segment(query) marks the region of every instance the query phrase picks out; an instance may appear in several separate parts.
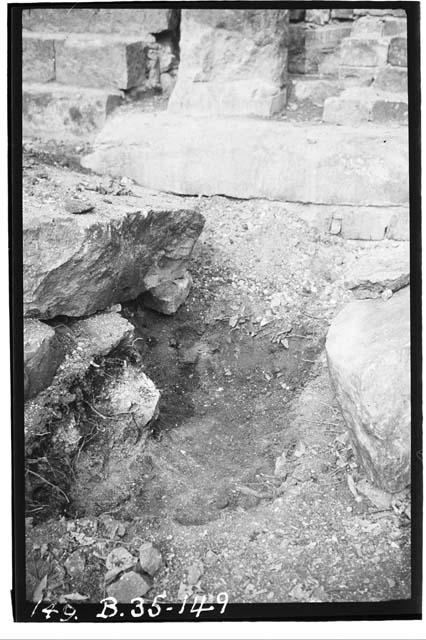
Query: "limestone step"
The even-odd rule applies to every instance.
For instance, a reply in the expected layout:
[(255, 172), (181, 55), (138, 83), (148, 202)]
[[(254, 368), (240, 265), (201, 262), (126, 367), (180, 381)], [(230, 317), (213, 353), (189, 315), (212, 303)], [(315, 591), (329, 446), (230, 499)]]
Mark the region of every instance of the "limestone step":
[(367, 88), (355, 88), (345, 90), (340, 96), (328, 98), (324, 103), (323, 122), (343, 125), (347, 124), (358, 125), (365, 122), (380, 123), (391, 123), (408, 124), (408, 102), (406, 93), (394, 93), (381, 91), (373, 87)]
[(149, 50), (156, 46), (154, 40), (147, 42), (130, 37), (125, 38), (115, 35), (93, 34), (66, 34), (61, 32), (50, 34), (35, 32), (23, 32), (23, 81), (38, 82), (57, 81), (64, 84), (103, 89), (127, 90), (145, 84), (149, 73)]
[(338, 81), (332, 79), (320, 78), (313, 76), (305, 76), (290, 76), (289, 103), (295, 102), (300, 103), (309, 103), (315, 106), (322, 106), (328, 97), (335, 96), (340, 93), (340, 85)]
[(67, 86), (52, 82), (50, 83), (23, 83), (22, 111), (23, 115), (23, 136), (40, 136), (47, 139), (68, 140), (83, 140), (87, 142), (104, 124), (107, 116), (118, 106), (122, 103), (121, 93), (71, 86)]
[(179, 20), (179, 10), (173, 9), (145, 9), (137, 11), (132, 8), (126, 9), (108, 8), (96, 8), (86, 9), (72, 5), (71, 7), (50, 9), (46, 8), (37, 9), (37, 8), (26, 9), (22, 10), (22, 25), (24, 29), (35, 31), (41, 31), (54, 33), (64, 31), (71, 33), (126, 33), (130, 35), (137, 35), (139, 39), (143, 34), (158, 33), (176, 28)]
[(407, 129), (403, 126), (394, 128), (366, 125), (363, 129), (322, 124), (291, 123), (250, 118), (211, 118), (175, 116), (169, 113), (116, 113), (106, 124), (95, 140), (93, 153), (82, 160), (84, 166), (97, 172), (131, 177), (144, 187), (183, 194), (224, 195), (240, 198), (266, 198), (284, 201), (338, 205), (392, 206), (408, 204), (408, 166)]
[(390, 38), (377, 38), (373, 37), (367, 38), (356, 38), (351, 36), (343, 40), (340, 46), (340, 64), (343, 66), (351, 66), (355, 64), (359, 67), (375, 67), (385, 65), (388, 61), (388, 55), (390, 42)]
[(407, 26), (406, 19), (389, 16), (384, 16), (380, 17), (374, 16), (364, 16), (355, 21), (353, 26), (352, 33), (353, 37), (374, 37), (393, 36), (397, 35), (406, 36), (407, 30)]
[(399, 67), (388, 65), (378, 70), (373, 86), (374, 87), (382, 91), (407, 94), (408, 84), (408, 78), (407, 69), (404, 67)]
[(388, 61), (391, 65), (402, 67), (407, 67), (407, 37), (393, 37), (390, 42), (389, 48)]

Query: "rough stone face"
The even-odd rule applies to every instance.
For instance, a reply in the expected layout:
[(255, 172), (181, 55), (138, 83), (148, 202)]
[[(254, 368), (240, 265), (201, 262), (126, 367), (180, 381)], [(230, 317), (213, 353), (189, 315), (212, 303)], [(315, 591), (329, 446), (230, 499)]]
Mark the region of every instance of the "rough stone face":
[(162, 283), (144, 294), (143, 293), (142, 300), (144, 305), (166, 315), (174, 314), (177, 310), (185, 301), (189, 293), (192, 286), (192, 278), (188, 271), (183, 277)]
[(406, 93), (408, 85), (407, 74), (407, 69), (402, 67), (396, 67), (389, 65), (379, 70), (374, 83), (374, 86), (383, 91), (402, 93)]
[(26, 399), (34, 396), (42, 390), (50, 385), (58, 367), (65, 355), (56, 338), (55, 331), (49, 326), (36, 320), (26, 320), (24, 323), (24, 361), (25, 383), (24, 395)]
[(402, 246), (399, 248), (389, 248), (377, 249), (373, 256), (361, 256), (349, 265), (345, 281), (346, 286), (353, 291), (355, 297), (360, 299), (367, 298), (378, 298), (386, 289), (394, 292), (408, 285), (410, 281), (409, 247)]
[(387, 300), (359, 300), (348, 304), (332, 323), (326, 340), (326, 349), (331, 380), (345, 420), (351, 432), (355, 448), (369, 477), (379, 488), (393, 492), (404, 489), (410, 482), (410, 445), (411, 427), (410, 378), (410, 325), (409, 288), (407, 287)]
[[(90, 191), (93, 211), (80, 215), (74, 215), (66, 211), (61, 194), (55, 192), (42, 207), (36, 196), (26, 195), (23, 220), (24, 308), (26, 317), (51, 318), (59, 315), (76, 316), (89, 315), (112, 304), (136, 298), (140, 294), (161, 284), (183, 276), (193, 247), (203, 227), (204, 219), (197, 211), (182, 208), (177, 200), (166, 196), (146, 194), (142, 197), (109, 196), (107, 203), (101, 193)], [(57, 170), (54, 176), (71, 190), (75, 190), (80, 176)]]
[(408, 108), (407, 95), (388, 92), (381, 92), (375, 87), (355, 87), (347, 89), (338, 96), (329, 98), (324, 102), (323, 121), (344, 125), (357, 125), (367, 121), (380, 123), (397, 122), (404, 124), (408, 122)]
[(122, 103), (122, 96), (117, 92), (83, 88), (61, 85), (53, 82), (48, 84), (36, 83), (24, 83), (23, 88), (23, 136), (39, 136), (46, 139), (53, 139), (71, 141), (82, 141), (87, 142), (104, 124), (108, 115), (118, 106)]
[(122, 576), (118, 581), (107, 586), (106, 591), (109, 597), (114, 597), (119, 603), (130, 603), (134, 597), (142, 597), (151, 587), (151, 585), (146, 578), (135, 572), (129, 571)]
[(150, 542), (145, 542), (140, 546), (139, 553), (139, 563), (142, 570), (152, 576), (154, 576), (160, 568), (162, 564), (162, 557), (160, 551)]
[[(305, 24), (291, 24), (289, 28), (289, 71), (292, 73), (317, 73), (322, 66), (330, 61), (331, 54), (336, 51), (342, 39), (350, 35), (351, 31), (351, 25), (335, 24), (329, 24), (319, 29), (313, 29)], [(338, 56), (336, 55), (336, 63), (334, 67), (333, 72), (337, 69), (338, 63)]]
[(330, 19), (330, 9), (315, 9), (313, 10), (306, 10), (305, 15), (305, 22), (321, 25), (328, 23)]
[(288, 20), (288, 10), (257, 10), (235, 9), (216, 10), (206, 9), (183, 9), (181, 21), (180, 60), (178, 79), (168, 105), (168, 110), (177, 113), (212, 115), (256, 115), (269, 116), (283, 109), (286, 103)]
[(407, 39), (402, 37), (394, 37), (391, 41), (389, 47), (388, 61), (391, 65), (405, 67), (407, 66)]
[(356, 60), (357, 66), (363, 66), (374, 67), (386, 64), (388, 55), (388, 40), (381, 41), (375, 38), (348, 38), (342, 41), (341, 48), (341, 65), (353, 65)]
[(318, 79), (320, 80), (306, 80), (302, 79), (293, 81), (291, 96), (291, 98), (299, 102), (308, 101), (316, 106), (322, 106), (327, 98), (340, 93), (340, 91), (338, 83), (332, 80)]
[(138, 86), (143, 85), (146, 79), (146, 52), (147, 46), (142, 41), (128, 40), (124, 41), (110, 36), (93, 36), (72, 35), (62, 41), (56, 41), (56, 77), (57, 81), (64, 84), (101, 89), (128, 89)]
[(96, 140), (93, 153), (82, 160), (84, 166), (101, 173), (129, 176), (145, 187), (179, 193), (212, 195), (219, 194), (243, 198), (269, 198), (284, 201), (309, 202), (323, 204), (351, 204), (373, 206), (399, 205), (408, 203), (408, 173), (407, 132), (399, 129), (376, 128), (362, 131), (343, 127), (306, 125), (299, 127), (280, 121), (267, 121), (244, 119), (216, 119), (176, 117), (166, 113), (152, 114), (123, 114), (110, 119)]
[(128, 35), (135, 35), (139, 37), (143, 34), (158, 33), (176, 28), (178, 21), (178, 9), (108, 9), (104, 8), (88, 9), (75, 7), (60, 9), (25, 9), (22, 13), (23, 28), (34, 31), (54, 32), (95, 33), (118, 33)]
[(28, 34), (23, 34), (22, 45), (22, 77), (23, 81), (38, 82), (49, 82), (55, 79), (55, 49), (54, 40), (50, 37), (29, 37)]

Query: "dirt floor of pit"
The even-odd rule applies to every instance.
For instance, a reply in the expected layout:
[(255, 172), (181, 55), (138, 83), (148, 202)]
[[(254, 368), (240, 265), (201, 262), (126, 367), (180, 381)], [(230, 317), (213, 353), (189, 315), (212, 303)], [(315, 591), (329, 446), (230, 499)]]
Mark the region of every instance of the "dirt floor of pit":
[[(160, 414), (141, 466), (140, 486), (130, 500), (108, 515), (118, 526), (107, 531), (104, 519), (87, 512), (77, 519), (55, 519), (27, 528), (28, 548), (27, 580), (30, 593), (46, 574), (52, 598), (75, 591), (97, 602), (104, 596), (105, 557), (113, 547), (123, 546), (135, 554), (141, 540), (152, 540), (161, 550), (165, 563), (155, 580), (149, 598), (165, 590), (169, 601), (176, 601), (191, 592), (214, 596), (227, 591), (231, 602), (342, 601), (388, 600), (410, 597), (410, 521), (393, 509), (384, 510), (362, 495), (355, 499), (348, 486), (348, 475), (356, 479), (362, 474), (345, 437), (345, 425), (333, 400), (323, 347), (329, 322), (351, 296), (344, 287), (345, 266), (356, 255), (373, 252), (377, 243), (348, 241), (324, 235), (304, 224), (283, 202), (239, 201), (215, 196), (211, 198), (182, 198), (182, 204), (199, 207), (207, 222), (190, 265), (195, 284), (187, 302), (172, 319), (144, 310), (137, 302), (127, 305), (122, 312), (135, 324), (135, 345), (143, 357), (145, 370), (162, 392)], [(75, 571), (69, 572), (69, 559), (78, 557)], [(281, 456), (282, 474), (275, 473), (277, 457)], [(385, 242), (389, 250), (398, 243)]]

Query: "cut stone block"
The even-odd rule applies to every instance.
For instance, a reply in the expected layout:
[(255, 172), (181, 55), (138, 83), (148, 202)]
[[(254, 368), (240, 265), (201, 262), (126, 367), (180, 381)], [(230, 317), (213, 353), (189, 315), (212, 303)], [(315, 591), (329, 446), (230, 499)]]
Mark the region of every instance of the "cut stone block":
[(339, 83), (336, 81), (324, 79), (313, 79), (302, 78), (298, 79), (293, 79), (292, 82), (291, 98), (299, 102), (309, 102), (316, 106), (322, 106), (327, 98), (331, 96), (338, 95), (340, 92)]
[(231, 9), (224, 11), (205, 9), (183, 9), (181, 22), (180, 63), (176, 85), (168, 105), (168, 110), (175, 113), (209, 115), (254, 115), (269, 116), (282, 110), (286, 103), (288, 24), (289, 10), (261, 10)]
[(35, 136), (47, 139), (88, 141), (104, 124), (107, 116), (118, 106), (122, 103), (122, 96), (118, 93), (92, 89), (88, 89), (66, 86), (55, 83), (44, 84), (40, 83), (24, 83), (23, 88), (22, 112), (23, 118), (23, 136)]
[(292, 9), (294, 10), (290, 10), (290, 22), (300, 22), (304, 20), (305, 16), (305, 10), (301, 9)]
[(58, 82), (69, 85), (102, 89), (128, 89), (142, 85), (146, 81), (147, 61), (147, 46), (141, 41), (124, 41), (111, 36), (86, 36), (72, 35), (62, 42), (58, 41), (56, 45), (56, 78)]
[(324, 104), (323, 121), (343, 125), (347, 124), (358, 125), (368, 121), (382, 123), (394, 122), (405, 124), (408, 122), (408, 105), (406, 95), (401, 94), (381, 92), (373, 88), (360, 88), (346, 89), (339, 97), (328, 98)]
[(390, 221), (387, 227), (386, 234), (387, 239), (396, 240), (410, 241), (410, 220), (409, 211), (404, 209), (397, 209), (392, 216)]
[[(318, 71), (325, 72), (320, 67), (327, 55), (335, 52), (339, 44), (342, 40), (350, 35), (351, 31), (351, 25), (335, 24), (329, 24), (323, 27), (314, 29), (310, 28), (305, 24), (291, 24), (289, 28), (289, 73), (317, 73)], [(336, 62), (333, 70), (337, 70), (339, 62), (336, 55)]]
[(372, 85), (378, 72), (378, 67), (368, 67), (346, 66), (339, 66), (338, 75), (339, 73), (339, 79), (341, 86), (345, 88), (369, 86)]
[(179, 19), (179, 9), (151, 9), (143, 8), (121, 9), (94, 8), (90, 9), (82, 8), (74, 5), (70, 8), (54, 9), (44, 8), (40, 9), (34, 8), (22, 10), (22, 17), (23, 28), (33, 31), (79, 33), (116, 33), (124, 35), (137, 35), (139, 39), (143, 34), (156, 33), (176, 29)]
[(187, 194), (221, 194), (243, 198), (267, 198), (279, 200), (332, 204), (398, 205), (408, 203), (408, 179), (407, 132), (405, 128), (371, 128), (362, 131), (348, 127), (340, 128), (333, 126), (304, 124), (302, 128), (282, 121), (267, 121), (237, 118), (221, 119), (174, 116), (167, 114), (122, 113), (109, 120), (95, 142), (93, 153), (82, 159), (83, 165), (99, 173), (129, 176), (145, 187)]
[(24, 34), (22, 40), (22, 77), (23, 81), (38, 82), (49, 82), (55, 80), (55, 43), (51, 36), (46, 36), (39, 34)]
[(343, 20), (352, 20), (353, 18), (353, 9), (332, 9), (331, 12), (331, 17), (332, 19)]
[(407, 67), (407, 39), (402, 37), (395, 37), (391, 39), (389, 47), (388, 61), (391, 65), (403, 67)]
[(323, 25), (329, 22), (330, 18), (330, 9), (315, 9), (311, 10), (305, 10), (305, 21), (309, 23), (315, 23), (313, 24)]
[(354, 38), (350, 37), (342, 41), (341, 46), (341, 64), (351, 66), (355, 65), (360, 66), (374, 67), (386, 64), (388, 56), (389, 42), (386, 40), (379, 40), (372, 38)]
[(391, 65), (387, 65), (379, 70), (375, 79), (374, 86), (380, 90), (389, 92), (402, 93), (406, 93), (408, 88), (408, 82), (407, 69), (403, 67), (395, 67)]
[(25, 399), (31, 398), (50, 385), (58, 367), (64, 358), (65, 354), (56, 338), (55, 331), (49, 326), (36, 320), (25, 320), (24, 325), (24, 395)]

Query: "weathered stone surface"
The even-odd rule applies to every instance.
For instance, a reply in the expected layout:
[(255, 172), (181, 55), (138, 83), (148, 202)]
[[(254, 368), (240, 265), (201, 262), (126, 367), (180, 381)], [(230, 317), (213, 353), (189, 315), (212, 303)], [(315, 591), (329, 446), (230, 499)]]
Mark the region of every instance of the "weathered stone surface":
[(407, 66), (407, 39), (402, 37), (395, 37), (391, 39), (389, 47), (388, 61), (391, 65), (405, 67)]
[(54, 32), (97, 33), (117, 33), (125, 35), (135, 35), (139, 37), (143, 34), (154, 33), (175, 29), (178, 23), (178, 9), (150, 9), (142, 8), (129, 9), (105, 8), (87, 9), (74, 6), (70, 8), (56, 9), (24, 9), (22, 13), (23, 28), (34, 31)]
[(299, 102), (303, 102), (307, 101), (316, 106), (322, 106), (327, 98), (339, 94), (340, 90), (338, 82), (336, 81), (324, 79), (315, 79), (311, 80), (303, 79), (294, 79), (292, 84), (291, 95), (291, 99), (294, 99)]
[(176, 117), (166, 113), (150, 114), (133, 114), (122, 114), (110, 120), (98, 137), (92, 154), (82, 160), (83, 165), (100, 173), (127, 175), (145, 187), (188, 194), (222, 194), (243, 198), (262, 197), (280, 200), (330, 204), (351, 204), (375, 206), (406, 204), (408, 200), (407, 132), (396, 129), (377, 129), (360, 132), (354, 129), (311, 125), (296, 127), (286, 122), (243, 119), (217, 119)]
[(286, 207), (309, 224), (325, 233), (339, 234), (345, 239), (368, 240), (382, 240), (386, 238), (396, 240), (409, 240), (409, 212), (408, 207), (378, 207), (370, 206), (366, 207), (341, 205), (337, 206), (312, 204), (292, 203), (287, 203)]
[(408, 285), (410, 281), (410, 264), (409, 247), (403, 245), (396, 248), (385, 247), (376, 250), (373, 256), (369, 255), (362, 255), (350, 263), (345, 279), (345, 283), (348, 288), (352, 290), (356, 298), (360, 299), (369, 298), (378, 298), (386, 289), (394, 292)]
[(167, 109), (176, 113), (214, 115), (257, 115), (268, 116), (278, 112), (284, 108), (286, 101), (288, 23), (288, 10), (206, 9), (183, 9), (181, 22), (180, 61), (178, 79)]
[(144, 373), (129, 367), (127, 367), (123, 372), (121, 376), (111, 384), (108, 390), (109, 402), (117, 414), (127, 415), (132, 413), (140, 427), (146, 426), (149, 422), (157, 417), (158, 413), (158, 405), (160, 397), (160, 393), (152, 381)]
[(162, 556), (159, 550), (150, 542), (145, 542), (140, 546), (139, 553), (139, 563), (142, 570), (149, 575), (153, 576), (157, 573), (160, 568), (162, 564)]
[(396, 18), (388, 17), (384, 19), (383, 32), (383, 36), (390, 36), (401, 35), (405, 37), (407, 36), (407, 23), (406, 18)]
[(338, 71), (338, 75), (340, 83), (343, 88), (362, 87), (372, 85), (379, 69), (375, 67), (339, 66)]
[[(322, 74), (324, 71), (321, 67), (332, 52), (336, 51), (340, 42), (345, 38), (349, 36), (351, 32), (351, 26), (340, 24), (329, 24), (321, 28), (314, 29), (310, 28), (305, 24), (291, 24), (289, 28), (289, 71), (292, 73), (316, 73), (321, 69)], [(337, 56), (334, 70), (336, 70), (338, 65)]]
[(324, 121), (344, 125), (350, 124), (355, 125), (368, 121), (380, 123), (397, 122), (404, 124), (408, 122), (408, 110), (407, 95), (380, 91), (374, 87), (363, 88), (359, 87), (354, 87), (346, 90), (337, 97), (328, 98), (325, 102), (323, 116)]
[(26, 399), (34, 396), (42, 390), (50, 385), (58, 367), (65, 355), (61, 347), (56, 338), (55, 331), (49, 326), (36, 320), (26, 320), (24, 323), (24, 362), (25, 382), (24, 395)]
[(190, 291), (192, 284), (192, 278), (188, 271), (183, 277), (162, 283), (144, 294), (142, 300), (144, 305), (166, 315), (170, 315), (176, 312), (179, 307), (184, 303)]
[(406, 93), (408, 88), (407, 69), (403, 67), (397, 67), (388, 65), (378, 71), (376, 78), (374, 82), (374, 86), (383, 91), (401, 93)]
[[(147, 194), (143, 197), (109, 196), (107, 203), (100, 193), (91, 190), (91, 200), (95, 207), (93, 211), (82, 215), (69, 214), (63, 205), (61, 193), (54, 193), (45, 206), (40, 206), (36, 195), (27, 194), (24, 204), (23, 237), (24, 253), (24, 301), (25, 315), (29, 317), (50, 318), (60, 315), (75, 316), (88, 315), (115, 303), (136, 298), (141, 293), (185, 274), (187, 263), (193, 247), (203, 227), (203, 217), (194, 210), (183, 209), (175, 198)], [(57, 170), (56, 177), (71, 190), (75, 190), (80, 176)]]
[(104, 125), (107, 115), (123, 102), (119, 93), (94, 89), (88, 89), (66, 86), (52, 82), (48, 84), (34, 83), (24, 83), (23, 88), (23, 136), (36, 136), (46, 139), (52, 139), (68, 141), (82, 141), (87, 142)]
[(356, 450), (369, 477), (379, 488), (393, 492), (401, 490), (410, 483), (410, 438), (411, 434), (410, 387), (410, 321), (409, 288), (405, 288), (386, 301), (380, 299), (356, 301), (347, 305), (332, 323), (327, 337), (326, 346), (329, 369), (333, 386), (345, 420), (350, 429)]
[(54, 40), (50, 37), (44, 37), (39, 34), (27, 34), (23, 33), (22, 44), (22, 77), (23, 81), (38, 82), (49, 82), (55, 80), (55, 49)]
[(114, 90), (125, 89), (143, 85), (146, 79), (146, 71), (147, 45), (141, 41), (117, 38), (113, 36), (91, 35), (72, 35), (61, 41), (56, 41), (56, 78), (58, 82), (69, 85), (102, 89), (110, 89)]
[(305, 10), (305, 22), (321, 25), (328, 23), (330, 19), (330, 9), (315, 9), (311, 10)]
[(355, 38), (351, 37), (342, 41), (340, 54), (342, 65), (353, 65), (355, 62), (357, 66), (364, 66), (373, 67), (386, 64), (388, 56), (389, 43), (386, 39), (380, 40), (376, 38)]
[(71, 324), (72, 332), (75, 340), (83, 347), (86, 354), (101, 356), (105, 356), (127, 338), (130, 338), (133, 332), (133, 326), (117, 312), (113, 310), (108, 310), (76, 321)]
[(331, 17), (332, 19), (343, 20), (352, 20), (353, 18), (353, 9), (335, 9), (331, 10)]
[(294, 10), (290, 10), (290, 22), (299, 22), (304, 20), (305, 16), (305, 10), (301, 9), (292, 9)]
[(113, 583), (106, 587), (107, 596), (113, 597), (120, 603), (130, 603), (133, 598), (142, 597), (151, 587), (151, 585), (146, 578), (135, 572), (129, 571), (120, 577), (118, 581)]
[(405, 19), (388, 16), (381, 16), (379, 17), (367, 15), (358, 19), (354, 23), (352, 33), (353, 37), (386, 37), (406, 34), (407, 24)]
[(382, 9), (373, 9), (370, 8), (366, 9), (354, 9), (354, 15), (360, 15), (383, 16), (390, 16), (406, 18), (406, 14), (405, 10), (401, 9), (392, 9), (388, 8)]

